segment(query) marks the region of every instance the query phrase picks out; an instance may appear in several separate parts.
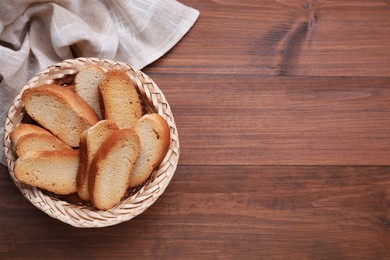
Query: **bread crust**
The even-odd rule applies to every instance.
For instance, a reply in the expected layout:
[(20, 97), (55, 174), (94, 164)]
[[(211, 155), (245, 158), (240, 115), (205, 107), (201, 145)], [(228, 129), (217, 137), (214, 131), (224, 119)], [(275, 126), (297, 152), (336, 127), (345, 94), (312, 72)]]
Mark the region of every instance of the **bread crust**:
[(88, 161), (88, 156), (87, 135), (87, 130), (85, 130), (81, 136), (79, 144), (79, 155), (80, 159), (78, 171), (76, 179), (76, 186), (78, 195), (81, 199), (85, 201), (89, 201), (89, 193), (88, 191), (88, 195), (84, 195), (84, 191), (85, 187), (88, 187), (88, 181), (89, 175), (87, 169), (89, 168)]
[[(16, 154), (20, 157), (25, 153), (31, 151), (42, 151), (65, 150), (72, 150), (72, 148), (60, 140), (50, 133), (38, 133), (29, 133), (24, 135), (20, 137), (16, 147)], [(37, 144), (31, 143), (33, 140)]]
[[(34, 151), (26, 153), (15, 161), (14, 171), (15, 177), (21, 182), (26, 184), (50, 191), (51, 192), (61, 195), (67, 195), (76, 192), (76, 178), (79, 159), (79, 154), (77, 150), (62, 150), (58, 151)], [(64, 163), (65, 160), (68, 163)], [(53, 167), (54, 165), (58, 167)]]
[[(69, 89), (53, 84), (48, 84), (46, 85), (42, 85), (35, 88), (26, 89), (23, 93), (22, 100), (24, 102), (27, 113), (37, 122), (67, 144), (73, 147), (78, 147), (81, 134), (84, 130), (95, 124), (100, 120), (91, 107), (79, 96)], [(60, 106), (69, 113), (69, 111), (76, 113), (77, 117), (81, 123), (77, 125), (73, 122), (68, 122), (67, 114), (55, 115), (51, 114), (54, 108), (50, 107), (48, 112), (42, 108), (38, 109), (31, 103), (33, 98), (38, 98), (42, 99), (42, 97), (50, 97), (53, 106)], [(54, 124), (48, 123), (48, 119), (53, 120), (63, 120)], [(65, 131), (59, 127), (66, 127)], [(55, 116), (60, 118), (50, 118)]]
[(134, 188), (144, 183), (150, 176), (155, 168), (157, 168), (164, 158), (170, 146), (170, 130), (169, 126), (164, 118), (158, 114), (146, 114), (135, 124), (134, 128), (140, 139), (140, 156), (136, 163), (134, 170), (129, 180), (129, 188)]
[(97, 151), (96, 148), (101, 146), (105, 139), (115, 131), (119, 129), (113, 121), (107, 120), (100, 121), (92, 127), (84, 131), (80, 139), (80, 147), (79, 145), (80, 159), (79, 168), (77, 178), (77, 191), (80, 198), (86, 201), (90, 201), (89, 194), (89, 168), (92, 161)]
[[(75, 82), (74, 87), (74, 91), (88, 103), (93, 109), (96, 113), (98, 115), (99, 119), (103, 119), (102, 111), (101, 110), (99, 100), (99, 93), (98, 89), (101, 82), (105, 75), (105, 71), (101, 68), (97, 66), (91, 66), (93, 65), (82, 68), (76, 75), (74, 81)], [(92, 95), (91, 97), (87, 97), (88, 94), (83, 90), (84, 84), (87, 84), (91, 91)], [(91, 78), (90, 73), (95, 74), (92, 76), (99, 76)], [(84, 82), (84, 80), (87, 81), (88, 82)]]
[[(129, 177), (139, 156), (140, 143), (138, 136), (134, 130), (125, 128), (116, 131), (105, 140), (97, 152), (89, 168), (89, 194), (91, 201), (95, 207), (103, 210), (107, 210), (118, 204), (127, 191)], [(112, 158), (117, 152), (120, 156), (120, 158)], [(108, 194), (107, 195), (103, 189), (109, 189)]]
[(16, 153), (16, 149), (17, 145), (18, 142), (21, 137), (27, 134), (34, 133), (39, 133), (43, 134), (52, 135), (50, 132), (41, 127), (35, 125), (23, 123), (21, 123), (11, 132), (10, 137), (12, 146), (12, 150)]
[[(67, 149), (56, 151), (29, 151), (21, 155), (15, 164), (14, 172), (20, 182), (41, 188), (57, 194), (64, 195), (77, 192), (82, 200), (89, 201), (98, 209), (109, 210), (121, 201), (129, 188), (133, 188), (143, 184), (164, 159), (170, 146), (170, 127), (164, 118), (157, 114), (149, 114), (142, 116), (142, 107), (137, 87), (125, 71), (113, 69), (106, 73), (98, 88), (99, 100), (102, 112), (106, 120), (99, 121), (99, 117), (92, 107), (80, 96), (76, 92), (76, 86), (63, 87), (55, 84), (47, 84), (25, 90), (22, 97), (28, 115), (44, 128), (33, 125), (26, 127), (24, 131), (18, 130), (11, 134), (12, 143), (22, 142), (30, 137), (47, 135), (47, 138), (53, 137), (60, 142), (65, 141)], [(48, 172), (57, 171), (66, 171), (58, 164), (51, 165), (49, 160), (53, 160), (57, 163), (64, 158), (65, 165), (70, 164), (74, 166), (68, 159), (76, 160), (77, 155), (77, 169), (74, 177), (74, 186), (67, 183), (67, 188), (58, 188), (62, 183), (50, 185), (37, 182), (42, 176), (34, 177), (35, 171), (29, 172), (26, 177), (22, 171), (26, 172), (26, 160), (36, 167), (40, 167), (36, 162), (45, 162), (47, 167), (43, 170)], [(69, 138), (67, 128), (60, 128), (58, 122), (52, 126), (46, 123), (46, 118), (63, 111), (64, 124), (70, 124), (72, 129), (77, 129), (78, 137)], [(91, 133), (103, 125), (113, 131), (100, 141), (97, 149)], [(58, 109), (55, 114), (49, 109), (53, 103)], [(43, 103), (47, 106), (40, 107), (41, 100), (35, 97), (45, 97)], [(30, 108), (30, 102), (36, 106), (33, 114)], [(78, 80), (80, 75), (76, 75), (75, 79), (76, 85)], [(76, 152), (70, 147), (80, 147)], [(144, 149), (150, 151), (145, 154)], [(32, 97), (37, 99), (31, 102)], [(145, 128), (150, 130), (145, 133)], [(139, 170), (137, 165), (142, 165)], [(39, 168), (38, 173), (43, 171)], [(73, 121), (78, 123), (72, 125)]]
[(49, 84), (45, 85), (42, 85), (36, 88), (27, 89), (32, 91), (35, 89), (40, 88), (46, 92), (55, 94), (60, 97), (67, 101), (76, 112), (92, 125), (93, 125), (99, 121), (99, 119), (96, 113), (95, 112), (79, 95), (72, 91), (72, 89), (67, 87), (63, 87), (53, 84)]
[(161, 162), (164, 158), (165, 157), (170, 145), (170, 128), (167, 122), (161, 115), (157, 114), (149, 114), (144, 116), (146, 117), (144, 118), (154, 118), (152, 119), (158, 122), (158, 126), (160, 130), (161, 148), (159, 156), (156, 162), (155, 161), (152, 168), (156, 168)]
[(128, 75), (124, 71), (117, 69), (111, 69), (106, 74), (99, 87), (99, 93), (100, 105), (104, 118), (114, 121), (120, 128), (127, 128), (132, 127), (137, 120), (142, 116), (142, 108), (140, 99), (135, 85)]

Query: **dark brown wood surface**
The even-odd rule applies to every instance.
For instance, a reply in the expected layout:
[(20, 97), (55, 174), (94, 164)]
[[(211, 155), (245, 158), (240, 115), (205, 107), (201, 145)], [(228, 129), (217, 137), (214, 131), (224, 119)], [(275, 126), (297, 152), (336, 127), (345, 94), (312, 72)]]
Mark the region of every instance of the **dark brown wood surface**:
[(182, 0), (181, 2), (200, 10), (201, 14), (195, 26), (170, 52), (143, 70), (159, 85), (170, 103), (178, 128), (181, 147), (180, 162), (174, 177), (163, 195), (141, 215), (130, 221), (111, 227), (96, 229), (76, 229), (51, 218), (31, 205), (15, 187), (4, 166), (0, 166), (0, 258), (42, 258), (49, 257), (73, 259), (103, 258), (172, 259), (390, 259), (390, 3), (386, 1), (353, 1), (319, 0), (315, 1), (215, 0)]

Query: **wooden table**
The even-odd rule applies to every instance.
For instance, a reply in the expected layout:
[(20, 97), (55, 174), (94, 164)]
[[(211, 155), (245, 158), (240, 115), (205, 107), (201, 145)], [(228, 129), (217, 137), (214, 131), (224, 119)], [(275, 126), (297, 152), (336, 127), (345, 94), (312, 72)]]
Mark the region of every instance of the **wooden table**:
[(15, 187), (4, 166), (0, 167), (0, 258), (17, 257), (22, 259), (27, 257), (86, 258), (213, 259), (390, 259), (390, 4), (386, 1), (356, 1), (320, 0), (316, 1), (282, 0), (275, 1), (255, 0), (182, 0), (181, 2), (200, 10), (201, 14), (195, 26), (170, 52), (144, 70), (162, 89), (171, 105), (179, 131), (181, 150), (180, 162), (172, 182), (155, 204), (135, 219), (112, 227), (97, 229), (77, 229), (51, 218), (31, 205)]

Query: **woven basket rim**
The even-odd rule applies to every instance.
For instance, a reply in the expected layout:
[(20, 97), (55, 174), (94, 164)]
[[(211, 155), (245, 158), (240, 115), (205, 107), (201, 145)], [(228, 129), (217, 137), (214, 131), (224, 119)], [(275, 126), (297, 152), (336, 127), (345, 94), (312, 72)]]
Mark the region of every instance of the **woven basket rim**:
[[(82, 57), (80, 58), (64, 60), (48, 67), (44, 70), (38, 73), (25, 84), (20, 92), (15, 98), (9, 110), (5, 121), (3, 137), (3, 144), (9, 173), (13, 181), (22, 194), (27, 199), (35, 206), (53, 218), (57, 219), (72, 226), (84, 228), (112, 226), (131, 219), (140, 214), (153, 204), (164, 191), (170, 182), (175, 172), (178, 163), (180, 150), (178, 133), (174, 118), (168, 102), (162, 92), (152, 79), (144, 73), (125, 63), (111, 60), (88, 57)], [(82, 68), (91, 65), (99, 66), (105, 70), (114, 68), (123, 70), (129, 75), (138, 88), (141, 98), (149, 111), (152, 110), (165, 118), (170, 128), (170, 133), (171, 137), (169, 149), (165, 157), (150, 179), (126, 198), (113, 208), (107, 211), (99, 210), (87, 204), (77, 204), (62, 200), (43, 191), (38, 188), (32, 187), (21, 183), (15, 178), (13, 170), (16, 159), (11, 147), (10, 133), (22, 120), (25, 114), (24, 105), (21, 100), (21, 95), (25, 89), (40, 85), (69, 80)]]

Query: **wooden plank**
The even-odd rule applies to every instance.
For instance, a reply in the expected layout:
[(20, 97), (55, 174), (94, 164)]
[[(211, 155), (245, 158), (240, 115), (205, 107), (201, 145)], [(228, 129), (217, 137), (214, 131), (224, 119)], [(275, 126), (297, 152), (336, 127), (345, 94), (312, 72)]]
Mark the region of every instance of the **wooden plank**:
[(80, 256), (94, 258), (134, 256), (149, 259), (162, 258), (166, 259), (221, 258), (232, 258), (243, 257), (247, 259), (271, 258), (308, 259), (386, 259), (390, 257), (390, 234), (389, 229), (390, 218), (389, 167), (304, 167), (300, 166), (278, 167), (230, 166), (179, 166), (177, 172), (168, 188), (159, 200), (143, 214), (132, 220), (110, 228), (94, 229), (75, 229), (49, 217), (35, 208), (23, 198), (3, 171), (3, 166), (0, 175), (0, 207), (4, 210), (0, 211), (0, 255), (7, 258), (14, 257), (26, 257), (33, 258), (51, 255), (62, 258), (76, 258)]
[(156, 62), (155, 70), (162, 72), (189, 72), (199, 74), (235, 74), (266, 75), (359, 76), (389, 76), (390, 58), (390, 47), (389, 43), (390, 27), (390, 5), (383, 1), (352, 1), (344, 2), (335, 0), (323, 1), (223, 1), (187, 1), (182, 2), (200, 10), (201, 14), (199, 19), (186, 38), (182, 41), (162, 59)]
[(180, 163), (188, 165), (390, 165), (390, 95), (389, 80), (385, 78), (269, 77), (244, 77), (228, 76), (198, 77), (192, 76), (188, 81), (188, 75), (176, 75), (155, 73), (153, 69), (151, 75), (165, 94), (172, 108), (178, 128), (181, 148)]

